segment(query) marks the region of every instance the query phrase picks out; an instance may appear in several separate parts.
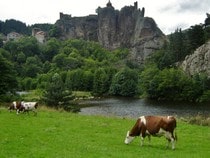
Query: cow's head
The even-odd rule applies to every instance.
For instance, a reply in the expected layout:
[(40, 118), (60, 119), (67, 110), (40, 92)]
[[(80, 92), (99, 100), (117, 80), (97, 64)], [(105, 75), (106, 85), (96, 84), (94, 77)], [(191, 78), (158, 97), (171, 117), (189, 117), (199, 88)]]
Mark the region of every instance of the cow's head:
[(128, 144), (132, 142), (135, 137), (131, 136), (130, 137), (130, 132), (128, 131), (124, 142), (126, 143), (124, 144)]

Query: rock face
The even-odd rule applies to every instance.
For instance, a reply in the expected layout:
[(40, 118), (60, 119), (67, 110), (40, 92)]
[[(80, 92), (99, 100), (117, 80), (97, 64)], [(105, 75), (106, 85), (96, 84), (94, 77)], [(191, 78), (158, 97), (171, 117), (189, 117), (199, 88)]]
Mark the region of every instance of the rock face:
[(84, 17), (71, 17), (71, 15), (60, 14), (60, 19), (55, 23), (61, 30), (63, 39), (76, 38), (81, 38), (81, 39), (97, 41), (104, 47), (111, 50), (121, 47), (130, 49), (130, 59), (135, 61), (140, 64), (144, 62), (145, 58), (147, 57), (156, 50), (161, 48), (166, 38), (162, 32), (157, 26), (154, 20), (148, 17), (144, 17), (145, 10), (144, 8), (140, 9), (138, 8), (138, 4), (136, 1), (133, 6), (126, 6), (120, 10), (115, 10), (110, 1), (109, 0), (106, 7), (103, 8), (99, 7), (96, 9), (97, 15), (91, 15)]
[(71, 15), (60, 13), (60, 18), (56, 23), (56, 25), (60, 28), (61, 32), (61, 39), (81, 39), (94, 41), (98, 41), (97, 32), (98, 26), (98, 19), (97, 15), (91, 15), (83, 17), (71, 17)]
[(186, 56), (184, 61), (181, 63), (181, 67), (187, 74), (192, 75), (199, 73), (197, 74), (204, 72), (210, 77), (210, 41), (200, 47), (196, 49), (196, 51), (191, 55)]

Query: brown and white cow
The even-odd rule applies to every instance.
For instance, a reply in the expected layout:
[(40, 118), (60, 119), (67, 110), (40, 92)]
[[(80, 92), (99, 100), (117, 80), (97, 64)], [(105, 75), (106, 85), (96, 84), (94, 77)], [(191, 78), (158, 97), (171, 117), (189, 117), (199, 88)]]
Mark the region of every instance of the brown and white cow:
[(8, 109), (11, 113), (12, 110), (16, 110), (18, 115), (18, 110), (21, 106), (21, 102), (17, 101), (13, 101), (10, 105)]
[(174, 134), (176, 126), (176, 119), (172, 116), (143, 116), (139, 117), (135, 124), (131, 130), (132, 131), (128, 131), (125, 140), (125, 144), (127, 144), (131, 143), (133, 139), (137, 136), (140, 136), (141, 138), (141, 145), (143, 145), (144, 139), (147, 135), (149, 139), (150, 142), (150, 136), (156, 136), (160, 137), (161, 136), (165, 136), (168, 141), (168, 147), (171, 141), (172, 145), (172, 149), (175, 149), (175, 142), (177, 139), (176, 132), (174, 136)]
[(21, 105), (17, 111), (17, 114), (19, 114), (19, 112), (28, 112), (29, 114), (29, 110), (30, 111), (34, 112), (34, 116), (35, 114), (36, 116), (37, 112), (36, 110), (38, 106), (38, 102), (26, 102), (22, 101), (21, 104)]

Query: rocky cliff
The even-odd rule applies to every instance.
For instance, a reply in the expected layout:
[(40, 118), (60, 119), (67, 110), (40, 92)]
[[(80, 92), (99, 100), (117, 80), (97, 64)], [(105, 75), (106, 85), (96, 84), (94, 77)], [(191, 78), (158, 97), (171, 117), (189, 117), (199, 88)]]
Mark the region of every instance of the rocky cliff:
[(199, 73), (198, 74), (203, 72), (206, 73), (210, 78), (210, 41), (200, 47), (196, 49), (196, 51), (191, 55), (186, 56), (184, 61), (181, 63), (181, 67), (187, 74), (192, 75)]
[(148, 57), (153, 51), (158, 49), (164, 44), (165, 36), (157, 26), (154, 20), (148, 17), (144, 17), (145, 10), (144, 8), (140, 9), (138, 8), (138, 4), (136, 1), (133, 6), (127, 6), (123, 7), (120, 11), (115, 9), (109, 0), (106, 7), (103, 8), (99, 7), (96, 9), (97, 15), (91, 15), (84, 17), (71, 17), (71, 15), (60, 14), (60, 19), (55, 23), (61, 30), (63, 39), (76, 38), (81, 38), (81, 39), (97, 41), (103, 46), (108, 49), (112, 50), (120, 47), (129, 48), (130, 50), (130, 59), (135, 61), (139, 63), (143, 63), (146, 57)]

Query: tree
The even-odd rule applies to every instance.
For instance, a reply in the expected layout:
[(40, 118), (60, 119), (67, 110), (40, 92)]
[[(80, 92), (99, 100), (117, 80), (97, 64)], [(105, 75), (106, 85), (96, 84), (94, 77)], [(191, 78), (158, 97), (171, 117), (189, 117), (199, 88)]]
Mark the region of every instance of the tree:
[(3, 46), (3, 40), (0, 35), (0, 48), (4, 47)]
[(49, 31), (49, 36), (52, 37), (58, 38), (61, 34), (61, 30), (55, 25), (53, 25), (51, 29)]
[(73, 90), (87, 91), (91, 91), (92, 90), (93, 82), (93, 74), (92, 72), (87, 70), (88, 71), (85, 71), (81, 69), (75, 69), (77, 70), (69, 71), (67, 74), (65, 82), (65, 85), (68, 89)]
[(169, 52), (171, 53), (173, 61), (173, 63), (184, 59), (188, 52), (187, 53), (186, 45), (186, 41), (185, 36), (181, 29), (177, 29), (171, 36), (170, 34)]
[(66, 106), (64, 105), (69, 103), (67, 102), (70, 101), (72, 98), (72, 91), (66, 90), (64, 84), (63, 79), (62, 81), (61, 76), (57, 73), (55, 73), (51, 78), (46, 88), (46, 90), (44, 94), (44, 98), (43, 99), (48, 106), (53, 106), (57, 108)]
[(32, 57), (28, 57), (26, 60), (26, 62), (23, 67), (24, 72), (25, 76), (32, 77), (36, 77), (38, 73), (41, 73), (42, 71), (42, 63), (38, 57), (36, 56)]
[(104, 94), (108, 92), (109, 87), (108, 84), (109, 78), (104, 69), (102, 68), (100, 68), (96, 70), (94, 74), (93, 85), (93, 94), (95, 95), (99, 95), (99, 96)]
[(58, 54), (60, 46), (60, 44), (58, 40), (54, 38), (53, 38), (49, 40), (48, 40), (46, 44), (43, 48), (43, 55), (44, 59), (42, 60), (45, 60), (46, 62), (46, 60), (51, 62), (51, 61), (56, 54)]
[(1, 30), (5, 35), (13, 31), (23, 34), (29, 34), (29, 30), (26, 25), (26, 24), (20, 21), (19, 21), (12, 19), (8, 19), (10, 20), (6, 20), (3, 24), (2, 22), (2, 28)]
[(138, 91), (138, 75), (137, 71), (127, 68), (125, 68), (123, 69), (117, 73), (116, 74), (113, 78), (112, 83), (110, 89), (110, 94), (115, 95), (123, 96), (127, 96), (131, 97), (136, 95)]
[(190, 46), (191, 50), (190, 48), (191, 52), (192, 52), (197, 48), (201, 46), (201, 45), (205, 43), (205, 33), (201, 25), (194, 25), (196, 26), (191, 26), (191, 27), (188, 32), (188, 34), (187, 32)]
[(162, 100), (164, 100), (195, 101), (202, 95), (203, 90), (202, 86), (206, 87), (206, 83), (208, 82), (203, 79), (199, 78), (195, 79), (197, 80), (186, 75), (182, 70), (173, 68), (166, 68), (162, 70), (157, 70), (157, 68), (155, 67), (151, 67), (146, 69), (142, 72), (140, 76), (141, 80), (141, 86), (146, 93), (146, 96), (151, 99)]
[(4, 58), (2, 54), (0, 52), (0, 77), (1, 75), (0, 80), (0, 95), (5, 94), (8, 92), (12, 92), (16, 90), (17, 89), (17, 85), (16, 74), (14, 70), (13, 64), (5, 58)]

